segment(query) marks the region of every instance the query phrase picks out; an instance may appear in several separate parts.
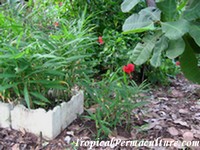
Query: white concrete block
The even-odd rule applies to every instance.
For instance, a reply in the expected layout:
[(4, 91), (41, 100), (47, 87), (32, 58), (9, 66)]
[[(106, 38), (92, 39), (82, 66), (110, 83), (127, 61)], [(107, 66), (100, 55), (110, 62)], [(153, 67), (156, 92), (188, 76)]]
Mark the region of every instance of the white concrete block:
[(11, 124), (10, 123), (11, 118), (10, 117), (10, 110), (12, 109), (12, 105), (8, 103), (6, 103), (0, 102), (0, 127), (7, 128), (8, 127), (9, 128)]
[(84, 109), (83, 104), (84, 106), (84, 95), (82, 91), (76, 95), (72, 97), (70, 101), (66, 103), (67, 102), (62, 103), (61, 106), (61, 130), (65, 129), (72, 121), (70, 120), (74, 120), (78, 117), (76, 116), (79, 115), (83, 113)]
[(74, 120), (77, 118), (77, 114), (79, 114), (83, 113), (83, 108), (84, 98), (83, 93), (82, 91), (77, 94), (77, 95), (73, 96), (69, 102), (63, 102), (60, 106), (56, 106), (53, 110), (50, 110), (47, 112), (43, 109), (30, 110), (21, 105), (17, 105), (11, 112), (11, 124), (13, 129), (20, 130), (24, 129), (29, 132), (33, 133), (37, 135), (40, 135), (40, 131), (45, 139), (53, 139)]

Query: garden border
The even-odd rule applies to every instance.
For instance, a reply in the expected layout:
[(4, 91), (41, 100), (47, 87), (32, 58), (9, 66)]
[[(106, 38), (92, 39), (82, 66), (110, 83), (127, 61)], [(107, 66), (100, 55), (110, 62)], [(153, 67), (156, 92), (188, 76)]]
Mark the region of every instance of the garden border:
[(15, 106), (12, 105), (7, 103), (0, 102), (0, 127), (16, 129), (17, 130), (25, 130), (25, 131), (33, 133), (38, 136), (42, 134), (43, 138), (51, 140), (61, 133), (61, 131), (67, 127), (70, 123), (76, 119), (78, 115), (82, 114), (84, 110), (84, 96), (83, 91), (80, 91), (70, 99), (71, 100), (67, 102), (63, 102), (58, 106), (54, 107), (52, 110), (46, 111), (42, 108), (37, 109), (33, 110), (34, 109), (28, 109), (24, 106), (20, 104)]

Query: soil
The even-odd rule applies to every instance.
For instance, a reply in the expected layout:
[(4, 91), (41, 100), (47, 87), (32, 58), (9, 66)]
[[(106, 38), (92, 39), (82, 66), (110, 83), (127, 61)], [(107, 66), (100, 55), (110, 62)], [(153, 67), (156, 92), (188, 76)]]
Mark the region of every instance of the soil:
[[(123, 127), (119, 127), (110, 135), (108, 140), (113, 138), (117, 139), (126, 140), (150, 140), (150, 141), (158, 139), (166, 142), (178, 140), (183, 141), (200, 141), (200, 85), (193, 84), (188, 81), (181, 75), (175, 79), (171, 80), (170, 86), (166, 87), (158, 87), (150, 88), (154, 89), (146, 93), (142, 96), (146, 96), (149, 103), (144, 107), (139, 109), (133, 110), (132, 128), (131, 132), (127, 132)], [(96, 133), (95, 123), (85, 118), (80, 118), (76, 120), (67, 128), (55, 139), (51, 141), (44, 140), (42, 137), (37, 137), (34, 135), (25, 131), (17, 131), (10, 129), (6, 129), (0, 128), (0, 150), (43, 150), (84, 149), (88, 149), (88, 147), (80, 147), (76, 146), (77, 139), (88, 140), (93, 140)], [(122, 147), (116, 146), (112, 148), (108, 147), (97, 147), (92, 149), (107, 149), (105, 150), (114, 149), (124, 149), (145, 150), (149, 149), (154, 150), (163, 150), (184, 149), (200, 150), (200, 143), (197, 147), (174, 145), (170, 147), (164, 147), (160, 145), (153, 147)]]

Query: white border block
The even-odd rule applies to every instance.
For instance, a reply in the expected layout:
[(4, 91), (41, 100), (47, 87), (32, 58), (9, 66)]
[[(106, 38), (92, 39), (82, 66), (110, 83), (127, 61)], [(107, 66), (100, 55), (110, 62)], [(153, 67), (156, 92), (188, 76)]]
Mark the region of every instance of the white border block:
[(11, 125), (13, 129), (19, 130), (23, 130), (23, 129), (27, 131), (35, 134), (39, 136), (41, 132), (43, 136), (46, 139), (53, 139), (58, 135), (59, 135), (62, 130), (66, 128), (69, 124), (77, 118), (77, 115), (83, 113), (83, 107), (84, 99), (83, 92), (81, 91), (76, 94), (76, 95), (72, 97), (70, 101), (61, 103), (61, 105), (59, 106), (54, 107), (54, 109), (47, 112), (43, 109), (38, 109), (34, 110), (30, 109), (30, 110), (21, 105), (17, 105), (12, 111), (11, 109)]
[(10, 125), (10, 118), (11, 120), (10, 115), (10, 110), (12, 109), (12, 105), (8, 103), (6, 103), (0, 102), (0, 127), (6, 128), (10, 128), (11, 123)]

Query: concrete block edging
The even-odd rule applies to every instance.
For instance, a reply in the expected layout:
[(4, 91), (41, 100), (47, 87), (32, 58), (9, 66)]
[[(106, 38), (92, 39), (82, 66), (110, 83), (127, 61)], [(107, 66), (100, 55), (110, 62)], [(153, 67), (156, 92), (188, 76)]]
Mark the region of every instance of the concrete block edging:
[(25, 131), (33, 133), (38, 136), (42, 133), (42, 136), (46, 139), (51, 140), (61, 133), (62, 130), (64, 129), (77, 118), (77, 115), (79, 115), (83, 113), (84, 109), (83, 104), (84, 106), (84, 96), (83, 91), (79, 91), (76, 95), (72, 96), (72, 98), (67, 102), (63, 102), (58, 106), (54, 107), (52, 110), (46, 111), (42, 108), (36, 109), (28, 109), (24, 106), (20, 104), (14, 106), (10, 104), (6, 103), (0, 102), (0, 127), (6, 128), (10, 128), (18, 130), (25, 130)]

